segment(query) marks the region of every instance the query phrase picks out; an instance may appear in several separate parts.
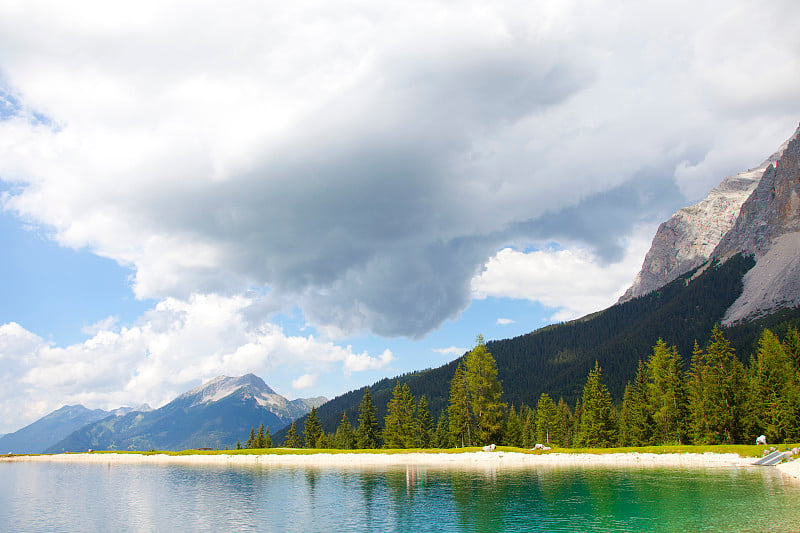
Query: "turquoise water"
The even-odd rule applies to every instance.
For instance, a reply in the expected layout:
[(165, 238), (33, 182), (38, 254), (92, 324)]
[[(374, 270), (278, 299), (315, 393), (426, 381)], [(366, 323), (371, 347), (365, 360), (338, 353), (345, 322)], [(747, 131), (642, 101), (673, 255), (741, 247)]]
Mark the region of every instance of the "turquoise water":
[(180, 466), (104, 464), (0, 463), (0, 532), (244, 532), (259, 531), (322, 532), (351, 531), (499, 531), (800, 531), (800, 485), (770, 468), (722, 469), (564, 469), (540, 468), (509, 471), (483, 470), (443, 470), (419, 467), (351, 470), (317, 468)]

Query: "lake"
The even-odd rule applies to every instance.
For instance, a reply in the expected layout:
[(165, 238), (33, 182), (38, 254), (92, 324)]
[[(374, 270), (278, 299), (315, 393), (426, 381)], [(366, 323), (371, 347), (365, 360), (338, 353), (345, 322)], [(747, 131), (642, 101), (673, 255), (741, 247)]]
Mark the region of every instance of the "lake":
[(499, 471), (495, 469), (440, 469), (421, 467), (369, 469), (258, 467), (227, 467), (139, 464), (69, 464), (43, 463), (0, 463), (0, 532), (231, 532), (286, 531), (290, 532), (385, 531), (412, 532), (437, 531), (800, 531), (800, 485), (771, 468), (644, 469), (564, 468), (542, 467)]

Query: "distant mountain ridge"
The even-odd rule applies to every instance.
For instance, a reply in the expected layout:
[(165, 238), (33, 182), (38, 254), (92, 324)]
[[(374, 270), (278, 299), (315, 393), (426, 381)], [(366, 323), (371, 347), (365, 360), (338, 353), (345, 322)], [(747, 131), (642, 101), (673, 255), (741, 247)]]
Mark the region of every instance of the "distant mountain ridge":
[(176, 450), (195, 448), (233, 448), (237, 440), (246, 439), (250, 428), (263, 424), (275, 432), (327, 400), (323, 397), (289, 400), (276, 393), (258, 376), (249, 374), (238, 377), (220, 376), (179, 396), (164, 406), (147, 412), (137, 411), (114, 417), (108, 417), (80, 428), (47, 449), (48, 453), (84, 451), (88, 449), (145, 450), (151, 449)]
[(7, 434), (0, 438), (0, 453), (40, 453), (77, 430), (86, 425), (110, 416), (121, 415), (132, 411), (132, 408), (124, 407), (111, 411), (107, 411), (100, 409), (91, 410), (81, 405), (65, 405), (27, 426), (15, 432)]

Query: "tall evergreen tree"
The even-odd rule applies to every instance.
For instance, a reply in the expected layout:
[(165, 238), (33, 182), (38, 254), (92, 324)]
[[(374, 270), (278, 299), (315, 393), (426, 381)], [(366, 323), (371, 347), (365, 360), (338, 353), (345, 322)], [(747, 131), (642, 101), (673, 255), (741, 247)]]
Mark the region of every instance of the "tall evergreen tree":
[(797, 436), (797, 418), (800, 413), (800, 392), (797, 381), (797, 374), (789, 357), (775, 335), (766, 328), (761, 336), (753, 371), (753, 413), (756, 431), (763, 432), (769, 443), (780, 443)]
[(471, 413), (474, 421), (475, 431), (473, 440), (485, 444), (499, 441), (504, 423), (504, 416), (507, 406), (502, 399), (502, 388), (498, 375), (495, 359), (487, 349), (483, 336), (478, 334), (475, 348), (467, 355), (465, 360), (466, 378), (468, 383), (471, 406)]
[(434, 444), (436, 448), (444, 449), (453, 447), (449, 426), (447, 410), (446, 409), (441, 412), (437, 423), (435, 435), (435, 442)]
[(573, 446), (581, 446), (580, 437), (581, 439), (580, 431), (582, 419), (583, 411), (583, 406), (581, 402), (581, 398), (579, 396), (576, 400), (575, 408), (573, 412), (573, 426), (572, 430), (573, 436)]
[(301, 448), (302, 444), (301, 439), (297, 432), (296, 425), (295, 421), (292, 422), (284, 440), (283, 447), (290, 448)]
[(312, 408), (307, 417), (305, 422), (304, 433), (304, 446), (307, 448), (318, 448), (320, 439), (324, 435), (323, 430), (315, 407)]
[(790, 326), (784, 339), (784, 349), (786, 354), (793, 365), (796, 371), (800, 371), (800, 334), (797, 328)]
[(705, 398), (705, 391), (707, 378), (705, 370), (706, 365), (704, 352), (697, 341), (695, 339), (688, 378), (688, 383), (687, 387), (689, 399), (689, 432), (691, 440), (695, 445), (704, 442), (704, 437), (709, 431), (708, 419), (706, 415), (708, 407)]
[(256, 435), (254, 443), (255, 443), (253, 447), (260, 449), (265, 447), (266, 439), (264, 425), (262, 422), (259, 427), (258, 431)]
[(653, 407), (649, 398), (650, 380), (648, 367), (643, 361), (639, 361), (634, 381), (627, 384), (624, 394), (620, 424), (620, 443), (624, 446), (644, 446), (653, 444), (655, 431), (653, 416)]
[(513, 405), (510, 406), (506, 420), (506, 426), (504, 434), (504, 441), (507, 446), (522, 447), (523, 445), (523, 427), (522, 422)]
[(346, 411), (344, 411), (339, 425), (337, 428), (334, 439), (334, 447), (340, 449), (354, 449), (356, 446), (356, 435), (348, 419)]
[(536, 418), (536, 440), (541, 443), (545, 443), (549, 444), (556, 430), (559, 419), (556, 405), (547, 393), (542, 393), (537, 403)]
[(250, 433), (245, 445), (247, 449), (255, 448), (257, 443), (255, 429), (254, 427), (251, 427)]
[(573, 445), (573, 427), (572, 414), (568, 405), (562, 397), (557, 404), (558, 418), (558, 426), (556, 432), (557, 443), (564, 447), (569, 447)]
[(691, 422), (691, 432), (695, 444), (716, 444), (741, 442), (744, 432), (744, 416), (743, 409), (748, 395), (746, 375), (743, 366), (735, 357), (733, 349), (718, 326), (714, 326), (711, 339), (705, 351), (696, 348), (693, 354), (689, 385)]
[(522, 446), (525, 448), (532, 448), (535, 444), (537, 439), (536, 418), (535, 410), (523, 404), (520, 410), (520, 418), (522, 422)]
[(579, 438), (581, 446), (594, 447), (609, 447), (616, 444), (618, 435), (618, 429), (610, 393), (602, 380), (602, 372), (598, 361), (589, 373), (583, 392), (582, 411)]
[(461, 361), (457, 366), (451, 385), (448, 412), (449, 427), (451, 439), (456, 447), (472, 446), (472, 437), (474, 429), (474, 425), (471, 407), (469, 384), (464, 363)]
[(662, 444), (683, 443), (687, 440), (688, 428), (686, 423), (688, 415), (688, 400), (684, 375), (681, 358), (675, 346), (669, 347), (663, 340), (659, 338), (647, 363), (650, 384), (647, 395), (652, 407), (655, 441)]
[(367, 387), (362, 398), (359, 408), (358, 425), (356, 432), (356, 445), (358, 449), (371, 449), (378, 448), (380, 444), (380, 430), (376, 414), (376, 410), (373, 404), (370, 389)]
[(397, 380), (392, 397), (387, 405), (387, 414), (385, 418), (383, 437), (385, 446), (389, 448), (411, 448), (415, 446), (416, 438), (415, 409), (413, 397), (407, 384), (402, 385)]
[(268, 425), (265, 429), (265, 431), (261, 448), (273, 448), (273, 444), (270, 427), (269, 429)]
[(422, 448), (429, 448), (433, 446), (434, 434), (433, 418), (429, 410), (426, 398), (423, 394), (419, 400), (417, 408), (416, 425), (417, 432), (416, 435), (416, 446)]

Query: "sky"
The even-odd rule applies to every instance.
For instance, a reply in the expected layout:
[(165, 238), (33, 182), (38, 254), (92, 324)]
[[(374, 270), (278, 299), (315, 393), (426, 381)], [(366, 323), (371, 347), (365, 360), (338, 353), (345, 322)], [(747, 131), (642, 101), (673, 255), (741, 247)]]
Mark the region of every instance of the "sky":
[(800, 117), (800, 9), (795, 0), (450, 2), (86, 1), (9, 0), (0, 3), (0, 411), (0, 433), (14, 431), (66, 403), (109, 409), (124, 405), (157, 407), (214, 376), (255, 373), (287, 398), (338, 395), (385, 377), (444, 364), (473, 347), (475, 337), (508, 338), (608, 307), (626, 290), (638, 270), (658, 225), (680, 207), (695, 203), (726, 176), (758, 165), (795, 131)]

